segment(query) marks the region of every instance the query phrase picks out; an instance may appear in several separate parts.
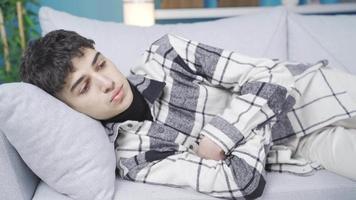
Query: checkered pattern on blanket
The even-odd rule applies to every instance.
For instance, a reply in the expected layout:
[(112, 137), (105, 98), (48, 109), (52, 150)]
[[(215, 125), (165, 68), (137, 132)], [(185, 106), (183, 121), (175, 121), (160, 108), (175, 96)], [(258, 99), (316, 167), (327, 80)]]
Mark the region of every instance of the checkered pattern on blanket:
[[(230, 199), (242, 198), (256, 198), (262, 194), (266, 181), (265, 170), (287, 172), (304, 175), (322, 167), (302, 158), (293, 158), (293, 149), (288, 146), (302, 136), (309, 134), (338, 120), (356, 115), (356, 107), (344, 89), (322, 61), (313, 65), (288, 62), (280, 62), (269, 59), (248, 57), (239, 53), (221, 49), (172, 35), (166, 35), (153, 43), (143, 56), (142, 62), (133, 68), (128, 79), (140, 92), (148, 102), (154, 121), (128, 121), (121, 123), (107, 124), (107, 130), (111, 140), (115, 142), (118, 170), (122, 178), (139, 182), (177, 187), (190, 187), (199, 192), (218, 197)], [(202, 159), (196, 155), (196, 149), (203, 135), (217, 143), (226, 153), (226, 159), (221, 161)]]

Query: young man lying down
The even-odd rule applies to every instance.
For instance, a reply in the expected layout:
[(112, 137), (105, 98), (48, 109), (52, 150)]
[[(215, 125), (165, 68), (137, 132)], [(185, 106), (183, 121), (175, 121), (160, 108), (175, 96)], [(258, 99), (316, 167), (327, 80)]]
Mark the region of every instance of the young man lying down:
[(179, 187), (189, 186), (199, 192), (213, 196), (231, 199), (242, 197), (249, 199), (261, 196), (266, 183), (266, 171), (276, 171), (293, 173), (299, 175), (308, 175), (319, 169), (326, 169), (356, 181), (356, 117), (356, 78), (348, 74), (329, 68), (326, 61), (310, 64), (282, 62), (264, 58), (253, 58), (234, 52), (210, 46), (173, 35), (165, 35), (153, 43), (144, 54), (140, 64), (132, 68), (130, 76), (126, 77), (120, 72), (120, 66), (116, 66), (101, 53), (95, 50), (93, 41), (70, 31), (58, 30), (50, 33), (30, 44), (23, 57), (21, 69), (22, 81), (36, 85), (67, 104), (72, 108), (102, 122), (107, 129), (108, 135), (114, 143), (117, 157), (117, 168), (120, 176), (125, 179), (139, 182)]

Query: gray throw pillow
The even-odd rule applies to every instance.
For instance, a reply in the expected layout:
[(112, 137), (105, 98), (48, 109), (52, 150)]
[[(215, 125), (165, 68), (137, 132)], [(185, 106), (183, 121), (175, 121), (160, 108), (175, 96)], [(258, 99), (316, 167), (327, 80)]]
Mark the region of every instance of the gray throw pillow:
[(22, 83), (12, 83), (0, 85), (0, 128), (17, 151), (34, 173), (55, 190), (68, 196), (73, 199), (84, 200), (108, 200), (113, 198), (114, 192), (116, 159), (113, 145), (109, 140), (104, 128), (99, 122), (85, 115), (75, 111), (60, 101), (32, 84)]

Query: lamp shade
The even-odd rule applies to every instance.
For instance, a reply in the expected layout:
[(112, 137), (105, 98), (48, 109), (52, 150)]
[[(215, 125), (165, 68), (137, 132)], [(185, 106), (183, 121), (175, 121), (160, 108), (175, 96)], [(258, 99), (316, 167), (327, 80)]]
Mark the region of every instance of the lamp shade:
[(123, 2), (124, 18), (124, 23), (129, 25), (144, 26), (149, 26), (153, 25), (155, 21), (154, 16), (154, 1), (152, 0), (124, 0)]

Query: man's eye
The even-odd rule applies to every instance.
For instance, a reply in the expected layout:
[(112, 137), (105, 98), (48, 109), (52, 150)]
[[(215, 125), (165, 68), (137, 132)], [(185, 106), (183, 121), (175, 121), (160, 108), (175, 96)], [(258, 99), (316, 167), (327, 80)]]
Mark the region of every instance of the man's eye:
[(88, 84), (84, 84), (86, 85), (80, 90), (80, 94), (83, 94), (87, 92), (89, 88), (89, 85)]
[(105, 67), (106, 61), (101, 62), (98, 66), (98, 69), (100, 69), (104, 67)]

